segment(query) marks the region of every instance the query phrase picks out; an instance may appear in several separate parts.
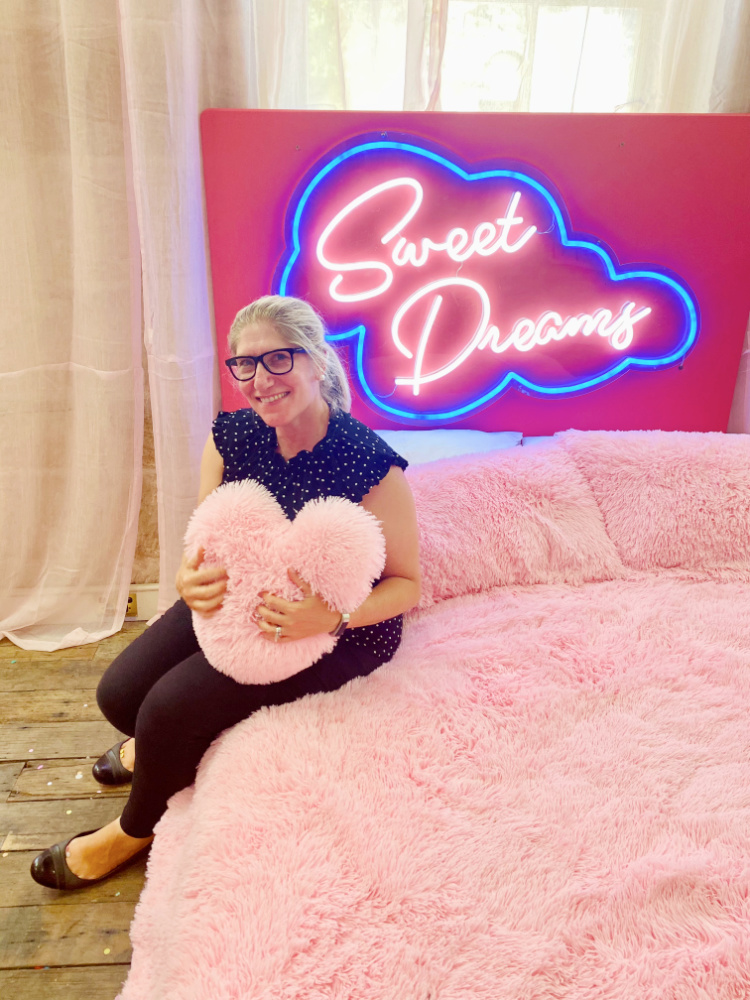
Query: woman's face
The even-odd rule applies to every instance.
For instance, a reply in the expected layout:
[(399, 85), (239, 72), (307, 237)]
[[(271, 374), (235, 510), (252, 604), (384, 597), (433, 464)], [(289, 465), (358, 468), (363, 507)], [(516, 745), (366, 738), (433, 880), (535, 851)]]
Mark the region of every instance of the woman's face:
[[(293, 354), (294, 365), (291, 371), (282, 375), (273, 374), (267, 371), (262, 363), (258, 363), (253, 380), (235, 383), (250, 405), (267, 425), (277, 428), (292, 424), (305, 417), (311, 407), (319, 406), (322, 399), (320, 391), (321, 380), (310, 357), (305, 354)], [(272, 324), (261, 320), (244, 328), (238, 338), (235, 356), (249, 355), (256, 356), (275, 349), (292, 347)]]

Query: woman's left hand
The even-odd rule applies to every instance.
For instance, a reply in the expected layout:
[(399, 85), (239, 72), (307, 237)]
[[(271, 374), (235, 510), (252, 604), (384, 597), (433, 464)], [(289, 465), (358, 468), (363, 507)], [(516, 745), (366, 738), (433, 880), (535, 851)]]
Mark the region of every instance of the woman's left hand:
[[(303, 595), (300, 600), (288, 601), (269, 592), (263, 592), (261, 596), (263, 601), (256, 610), (256, 620), (265, 640), (272, 641), (291, 641), (333, 631), (339, 623), (341, 616), (339, 612), (332, 610), (322, 598), (313, 592), (309, 584), (292, 569), (288, 569), (289, 579), (299, 587)], [(277, 640), (277, 627), (282, 629)]]

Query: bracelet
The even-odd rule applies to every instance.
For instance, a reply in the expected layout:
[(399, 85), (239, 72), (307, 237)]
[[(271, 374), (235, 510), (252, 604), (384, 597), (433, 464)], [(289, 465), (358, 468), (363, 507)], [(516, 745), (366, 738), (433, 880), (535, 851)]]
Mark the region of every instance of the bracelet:
[(346, 612), (342, 612), (341, 619), (335, 629), (328, 634), (334, 637), (339, 637), (344, 633), (348, 626), (350, 619), (350, 613)]

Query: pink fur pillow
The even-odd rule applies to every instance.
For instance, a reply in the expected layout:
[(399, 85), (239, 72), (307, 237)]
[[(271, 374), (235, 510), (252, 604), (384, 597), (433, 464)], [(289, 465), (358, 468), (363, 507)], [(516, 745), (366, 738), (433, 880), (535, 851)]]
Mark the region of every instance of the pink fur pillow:
[(415, 497), (420, 534), (422, 581), (421, 608), (447, 598), (479, 592), (501, 585), (525, 585), (543, 583), (579, 583), (621, 577), (624, 571), (590, 489), (571, 459), (556, 446), (525, 451), (521, 449), (449, 459), (411, 468), (406, 472)]
[(288, 579), (287, 568), (294, 568), (334, 610), (351, 612), (365, 600), (385, 563), (385, 541), (376, 518), (361, 507), (344, 498), (312, 499), (291, 522), (268, 489), (252, 481), (225, 483), (208, 496), (192, 515), (185, 537), (186, 552), (193, 556), (201, 547), (205, 550), (204, 564), (224, 565), (229, 579), (223, 606), (208, 617), (193, 612), (194, 630), (203, 651), (212, 666), (242, 683), (264, 684), (282, 680), (307, 667), (333, 648), (337, 640), (327, 634), (277, 644), (264, 639), (252, 616), (260, 602), (259, 592), (267, 590), (288, 600), (300, 599), (302, 591)]
[(745, 575), (750, 568), (750, 435), (652, 431), (630, 432), (588, 432), (568, 431), (558, 437), (563, 447), (574, 460), (590, 484), (603, 515), (609, 533), (625, 564), (641, 570), (676, 567), (706, 572), (728, 571)]

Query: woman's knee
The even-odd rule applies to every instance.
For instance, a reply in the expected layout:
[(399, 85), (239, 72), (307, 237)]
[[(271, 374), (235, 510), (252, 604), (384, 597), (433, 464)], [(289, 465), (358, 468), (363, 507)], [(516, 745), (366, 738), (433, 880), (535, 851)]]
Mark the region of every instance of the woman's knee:
[(122, 732), (132, 735), (138, 707), (129, 704), (127, 696), (127, 686), (122, 682), (121, 673), (118, 667), (119, 656), (107, 669), (99, 682), (96, 692), (96, 698), (100, 711), (109, 722)]
[(199, 647), (193, 631), (190, 612), (182, 602), (178, 602), (172, 608), (121, 652), (105, 671), (97, 687), (97, 702), (104, 716), (122, 731), (132, 735), (141, 705), (151, 689), (177, 664), (194, 654)]
[(123, 733), (133, 736), (137, 716), (144, 697), (159, 675), (152, 679), (148, 651), (144, 643), (140, 642), (141, 636), (120, 652), (105, 671), (98, 684), (96, 695), (97, 703), (104, 717)]

